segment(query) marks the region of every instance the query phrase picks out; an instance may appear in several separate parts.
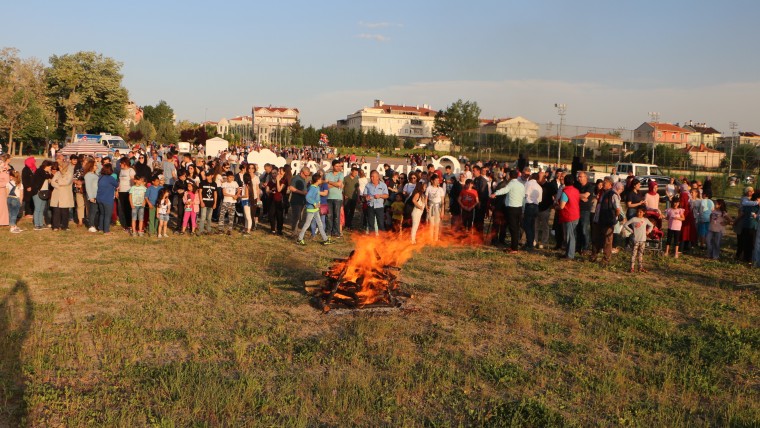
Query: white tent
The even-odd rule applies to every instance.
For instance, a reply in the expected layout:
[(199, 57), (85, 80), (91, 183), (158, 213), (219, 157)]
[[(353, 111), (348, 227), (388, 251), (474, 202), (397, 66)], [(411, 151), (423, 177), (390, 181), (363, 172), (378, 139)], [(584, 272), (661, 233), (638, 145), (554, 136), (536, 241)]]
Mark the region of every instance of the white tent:
[(223, 151), (229, 149), (229, 142), (219, 137), (216, 137), (206, 140), (205, 148), (205, 152), (206, 156), (217, 157)]

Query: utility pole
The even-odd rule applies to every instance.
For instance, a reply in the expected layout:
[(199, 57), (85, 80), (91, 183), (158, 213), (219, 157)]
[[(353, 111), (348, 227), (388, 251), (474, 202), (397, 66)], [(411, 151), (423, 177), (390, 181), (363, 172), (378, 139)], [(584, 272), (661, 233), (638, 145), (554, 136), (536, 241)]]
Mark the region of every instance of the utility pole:
[(730, 124), (730, 128), (732, 133), (731, 144), (730, 152), (729, 165), (728, 175), (731, 176), (732, 168), (732, 161), (734, 149), (736, 133), (736, 131), (738, 128), (738, 123), (736, 122), (731, 121)]
[(557, 108), (558, 113), (560, 117), (560, 122), (558, 136), (558, 148), (557, 167), (560, 168), (561, 156), (562, 131), (562, 127), (564, 122), (564, 117), (566, 113), (566, 108), (567, 108), (566, 104), (559, 104), (555, 103), (555, 108)]
[(650, 162), (652, 164), (654, 164), (655, 148), (656, 135), (655, 133), (657, 130), (656, 124), (658, 124), (660, 119), (660, 113), (658, 112), (649, 112), (650, 120), (655, 124), (654, 128), (652, 135), (652, 154)]
[[(551, 139), (547, 138), (547, 162), (551, 161), (550, 160), (550, 140)], [(552, 122), (548, 122), (546, 126), (547, 130), (548, 137), (550, 137), (550, 133), (551, 133), (553, 128), (553, 124)]]

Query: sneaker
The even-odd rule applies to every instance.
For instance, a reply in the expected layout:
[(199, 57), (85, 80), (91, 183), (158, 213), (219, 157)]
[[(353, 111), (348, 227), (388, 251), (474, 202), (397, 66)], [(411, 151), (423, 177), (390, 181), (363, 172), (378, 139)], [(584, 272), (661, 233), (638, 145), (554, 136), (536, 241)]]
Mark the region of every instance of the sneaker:
[(142, 237), (144, 236), (144, 232), (143, 231), (139, 231), (141, 232), (138, 232), (138, 236)]
[(321, 243), (325, 246), (334, 244), (334, 241), (330, 238), (329, 238)]
[(160, 235), (157, 235), (157, 238), (160, 239), (162, 238), (162, 235), (158, 234)]
[(36, 231), (40, 231), (45, 229), (43, 227), (35, 226), (33, 230)]
[(298, 243), (296, 244), (303, 246), (307, 245), (306, 244), (304, 240), (302, 239), (295, 242)]
[(88, 232), (92, 233), (96, 233), (97, 231), (98, 230), (94, 227), (90, 227), (88, 230)]
[(165, 232), (163, 235), (164, 238), (168, 238), (168, 236)]
[(21, 232), (20, 228), (14, 227), (10, 229), (10, 233), (12, 233), (17, 234)]

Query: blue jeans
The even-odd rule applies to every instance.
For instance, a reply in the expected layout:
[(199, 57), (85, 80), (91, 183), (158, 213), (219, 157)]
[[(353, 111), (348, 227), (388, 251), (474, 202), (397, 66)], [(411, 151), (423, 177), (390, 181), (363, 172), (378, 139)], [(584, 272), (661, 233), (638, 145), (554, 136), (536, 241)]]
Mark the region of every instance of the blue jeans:
[(562, 223), (564, 234), (564, 242), (566, 246), (566, 255), (568, 259), (574, 259), (575, 254), (576, 238), (575, 234), (577, 225), (578, 225), (578, 220)]
[(98, 207), (100, 215), (99, 229), (105, 233), (109, 233), (110, 231), (111, 219), (114, 207), (113, 203), (109, 204), (98, 202)]
[(536, 221), (538, 213), (538, 204), (526, 204), (524, 209), (523, 218), (523, 228), (525, 232), (526, 240), (525, 249), (532, 249), (534, 246), (536, 226)]
[(317, 230), (317, 219), (321, 220), (323, 226), (327, 225), (326, 221), (327, 217), (328, 216), (324, 215), (315, 214), (313, 220), (312, 220), (310, 225), (312, 236), (316, 236)]
[(323, 240), (327, 241), (328, 237), (325, 233), (323, 225), (318, 211), (311, 212), (307, 212), (306, 220), (300, 232), (298, 237), (299, 241), (303, 239), (307, 229), (309, 228), (313, 220), (317, 222), (316, 223)]
[(98, 213), (99, 215), (99, 206), (97, 202), (88, 202), (89, 206), (89, 211), (88, 220), (89, 226), (97, 228), (100, 227)]
[(374, 228), (374, 230), (377, 234), (378, 230), (385, 231), (384, 208), (374, 208), (370, 207), (367, 212), (368, 218), (369, 228), (370, 230)]
[(587, 251), (590, 249), (591, 241), (591, 211), (580, 211), (580, 217), (577, 228), (576, 234), (578, 238), (578, 244), (579, 250), (583, 251)]
[(21, 206), (19, 199), (14, 197), (7, 197), (7, 205), (9, 213), (9, 226), (12, 227), (16, 226), (18, 216)]
[(33, 222), (35, 227), (39, 227), (40, 228), (45, 226), (44, 219), (44, 213), (47, 203), (36, 195), (33, 195), (34, 207)]
[(340, 214), (343, 203), (343, 199), (328, 199), (328, 213), (326, 230), (326, 234), (335, 236), (340, 235)]

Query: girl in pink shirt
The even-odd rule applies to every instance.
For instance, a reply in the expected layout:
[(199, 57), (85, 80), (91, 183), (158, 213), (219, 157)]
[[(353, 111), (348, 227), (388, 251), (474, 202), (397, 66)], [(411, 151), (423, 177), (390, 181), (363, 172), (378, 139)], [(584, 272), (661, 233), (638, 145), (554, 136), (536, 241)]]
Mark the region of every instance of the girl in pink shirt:
[(666, 256), (669, 252), (671, 244), (674, 245), (674, 254), (675, 258), (679, 258), (679, 247), (681, 236), (681, 232), (682, 224), (685, 219), (684, 209), (680, 208), (680, 198), (674, 197), (672, 201), (672, 207), (666, 210), (665, 215), (668, 222), (668, 230), (665, 253)]

